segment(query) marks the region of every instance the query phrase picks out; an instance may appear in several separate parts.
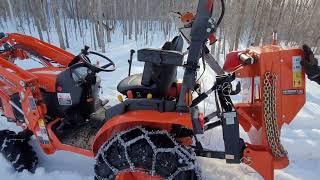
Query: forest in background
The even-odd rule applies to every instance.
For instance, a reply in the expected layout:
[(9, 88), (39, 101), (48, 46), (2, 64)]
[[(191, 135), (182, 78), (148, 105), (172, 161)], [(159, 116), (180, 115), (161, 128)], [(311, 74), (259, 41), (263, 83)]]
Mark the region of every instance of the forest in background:
[[(127, 39), (139, 41), (143, 40), (146, 44), (150, 43), (152, 37), (156, 34), (168, 37), (172, 31), (177, 31), (176, 24), (169, 12), (177, 11), (181, 12), (192, 11), (196, 10), (197, 0), (0, 0), (0, 28), (4, 28), (10, 24), (15, 26), (17, 32), (28, 34), (37, 31), (40, 39), (50, 42), (54, 33), (58, 36), (60, 47), (65, 49), (70, 47), (70, 38), (75, 38), (89, 44), (96, 49), (100, 49), (105, 53), (107, 47), (106, 44), (111, 42), (114, 34), (116, 30), (122, 32), (123, 42)], [(220, 27), (217, 31), (218, 42), (211, 49), (218, 59), (220, 54), (224, 54), (227, 52), (252, 45), (257, 45), (271, 42), (272, 32), (277, 30), (279, 40), (283, 45), (290, 46), (297, 46), (306, 43), (315, 48), (317, 54), (320, 54), (320, 0), (225, 0), (226, 6), (226, 12), (225, 17)], [(221, 10), (220, 1), (215, 0), (215, 15), (219, 16)], [(90, 43), (84, 37), (90, 35)]]

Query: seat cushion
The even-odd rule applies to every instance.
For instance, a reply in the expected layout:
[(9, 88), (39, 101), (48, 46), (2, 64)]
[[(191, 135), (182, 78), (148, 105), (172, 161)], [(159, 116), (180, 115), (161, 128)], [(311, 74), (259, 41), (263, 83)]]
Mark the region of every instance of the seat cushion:
[(127, 77), (121, 81), (120, 82), (117, 87), (117, 90), (121, 93), (125, 95), (127, 92), (128, 91), (130, 90), (134, 92), (138, 92), (142, 94), (146, 94), (156, 92), (157, 89), (155, 85), (149, 86), (145, 86), (141, 84), (142, 78), (142, 74), (134, 74), (136, 75), (132, 75), (128, 77)]
[(177, 66), (181, 66), (183, 61), (183, 56), (181, 52), (183, 48), (183, 39), (181, 36), (177, 36), (170, 42), (165, 43), (161, 50), (155, 49), (143, 49), (138, 51), (138, 61), (144, 61), (145, 63), (143, 74), (138, 74), (130, 76), (124, 79), (119, 83), (117, 88), (120, 93), (126, 95), (127, 91), (131, 90), (135, 95), (140, 94), (144, 97), (149, 93), (152, 93), (153, 97), (158, 97), (160, 98), (165, 97), (168, 91), (172, 84), (176, 81), (177, 73)]

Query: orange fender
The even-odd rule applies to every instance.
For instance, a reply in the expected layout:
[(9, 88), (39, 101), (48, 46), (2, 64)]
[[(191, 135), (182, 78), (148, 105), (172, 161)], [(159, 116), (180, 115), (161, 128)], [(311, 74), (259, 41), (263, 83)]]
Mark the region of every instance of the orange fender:
[(147, 110), (140, 110), (136, 111), (128, 112), (124, 114), (116, 116), (106, 122), (102, 127), (96, 136), (92, 146), (93, 151), (94, 155), (96, 155), (101, 146), (107, 141), (115, 135), (120, 132), (137, 126), (145, 126), (153, 128), (161, 129), (169, 131), (171, 130), (173, 124), (180, 125), (184, 126), (184, 127), (192, 129), (191, 115), (188, 113), (166, 112), (160, 113), (162, 112)]

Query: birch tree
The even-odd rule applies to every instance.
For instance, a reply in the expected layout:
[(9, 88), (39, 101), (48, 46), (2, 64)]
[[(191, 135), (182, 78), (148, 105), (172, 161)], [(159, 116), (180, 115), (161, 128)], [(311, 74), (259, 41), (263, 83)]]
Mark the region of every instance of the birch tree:
[(64, 41), (61, 25), (60, 16), (58, 9), (59, 9), (58, 6), (57, 1), (50, 1), (51, 3), (52, 9), (52, 13), (54, 17), (54, 22), (56, 30), (58, 35), (60, 47), (63, 49), (67, 49), (66, 48)]

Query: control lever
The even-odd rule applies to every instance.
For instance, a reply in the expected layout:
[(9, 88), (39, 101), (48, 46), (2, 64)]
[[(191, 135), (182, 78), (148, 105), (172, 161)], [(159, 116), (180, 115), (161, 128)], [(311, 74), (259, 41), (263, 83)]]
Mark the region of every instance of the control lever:
[(88, 51), (90, 47), (86, 45), (83, 47), (85, 48), (81, 50), (81, 53), (85, 55), (88, 55), (90, 53)]
[(6, 37), (6, 34), (4, 32), (0, 32), (0, 40)]
[(236, 95), (240, 93), (241, 91), (241, 83), (239, 82), (237, 82), (236, 87), (236, 89), (231, 91), (230, 95)]
[(76, 56), (74, 58), (69, 64), (68, 67), (69, 67), (77, 63), (81, 60), (81, 55), (83, 54), (84, 55), (88, 55), (89, 53), (89, 51), (88, 51), (90, 47), (86, 45), (85, 45), (83, 49), (81, 49), (81, 52)]
[(131, 49), (130, 53), (130, 57), (128, 61), (129, 65), (128, 77), (129, 76), (131, 75), (131, 70), (133, 58), (133, 56), (135, 52), (135, 50)]
[(6, 43), (2, 45), (2, 48), (4, 49), (0, 49), (0, 53), (2, 53), (10, 51), (14, 49), (13, 45), (12, 45), (8, 42), (6, 42)]

